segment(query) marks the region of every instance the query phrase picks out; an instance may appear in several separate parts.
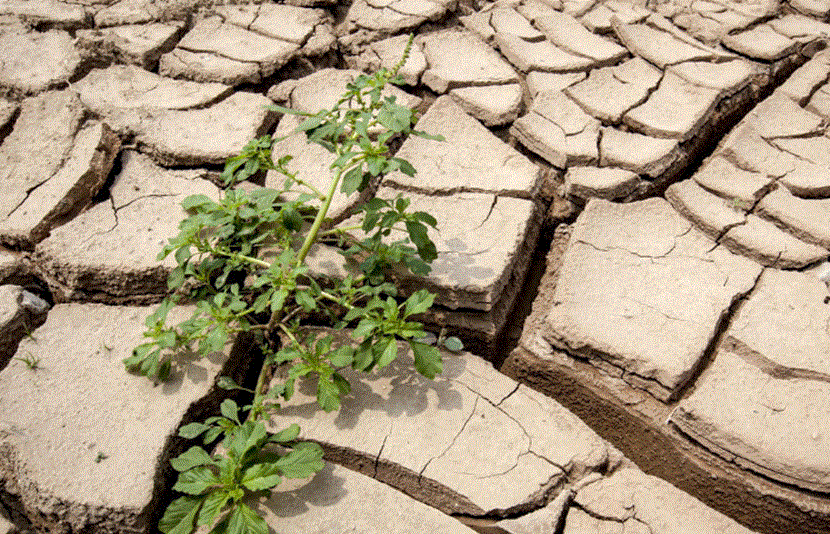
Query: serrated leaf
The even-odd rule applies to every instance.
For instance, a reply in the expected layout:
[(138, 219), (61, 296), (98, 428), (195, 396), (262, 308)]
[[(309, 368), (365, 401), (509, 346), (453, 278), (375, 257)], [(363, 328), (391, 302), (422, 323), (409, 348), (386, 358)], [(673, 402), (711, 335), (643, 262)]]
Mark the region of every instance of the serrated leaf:
[(210, 456), (205, 450), (198, 446), (192, 446), (189, 450), (170, 460), (171, 465), (176, 471), (181, 472), (186, 471), (194, 467), (215, 463)]
[(233, 421), (238, 425), (241, 424), (238, 417), (238, 413), (239, 409), (237, 404), (234, 400), (230, 399), (225, 399), (220, 406), (220, 411), (224, 417)]
[(440, 374), (443, 369), (443, 362), (440, 353), (436, 347), (416, 342), (409, 342), (413, 351), (416, 370), (422, 375), (430, 379), (434, 379), (436, 375)]
[(159, 530), (165, 534), (189, 534), (194, 530), (196, 516), (205, 500), (207, 496), (183, 496), (171, 502), (160, 521), (158, 526)]
[(295, 299), (297, 303), (306, 311), (311, 311), (317, 308), (317, 304), (313, 297), (306, 291), (297, 291), (295, 295)]
[(279, 432), (274, 434), (270, 436), (269, 440), (270, 442), (281, 443), (292, 441), (296, 439), (299, 435), (301, 430), (298, 424), (294, 423)]
[(173, 487), (174, 490), (192, 495), (200, 495), (213, 486), (221, 483), (212, 470), (205, 466), (197, 466), (180, 474), (176, 483)]
[(205, 499), (200, 511), (196, 522), (197, 526), (209, 525), (213, 523), (216, 517), (224, 506), (231, 498), (230, 494), (226, 491), (218, 490), (208, 494)]
[(329, 357), (330, 364), (335, 367), (343, 367), (351, 365), (354, 358), (354, 348), (349, 346), (344, 345), (333, 351)]
[(228, 525), (226, 534), (268, 534), (268, 526), (264, 519), (259, 516), (255, 511), (245, 504), (240, 502), (235, 505), (228, 517)]
[(243, 472), (241, 482), (243, 486), (252, 491), (259, 491), (272, 488), (280, 483), (281, 477), (278, 473), (278, 467), (272, 464), (262, 463), (258, 463), (249, 467)]
[(311, 443), (304, 443), (302, 447), (296, 447), (289, 453), (274, 463), (286, 478), (296, 479), (309, 477), (323, 468), (323, 450), (319, 445)]

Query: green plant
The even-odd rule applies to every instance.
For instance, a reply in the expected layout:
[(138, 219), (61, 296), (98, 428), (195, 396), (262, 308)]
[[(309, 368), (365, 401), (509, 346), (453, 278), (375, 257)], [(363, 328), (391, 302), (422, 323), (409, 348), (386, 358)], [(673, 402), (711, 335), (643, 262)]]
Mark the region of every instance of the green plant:
[[(265, 534), (268, 526), (243, 500), (247, 494), (272, 489), (284, 478), (305, 478), (322, 469), (322, 450), (317, 444), (297, 442), (300, 430), (296, 424), (276, 433), (268, 433), (265, 424), (270, 413), (280, 408), (280, 401), (291, 399), (298, 378), (316, 377), (318, 405), (325, 411), (336, 410), (351, 386), (338, 369), (348, 366), (364, 372), (389, 365), (398, 355), (398, 341), (409, 343), (417, 371), (432, 379), (443, 369), (439, 349), (421, 341), (427, 334), (415, 317), (431, 308), (435, 296), (423, 289), (401, 299), (386, 274), (393, 268), (404, 268), (418, 275), (426, 275), (437, 252), (426, 231), (437, 223), (429, 213), (408, 211), (408, 198), (372, 199), (357, 210), (358, 225), (334, 228), (327, 214), (337, 189), (349, 195), (374, 186), (384, 174), (398, 170), (413, 176), (416, 170), (406, 161), (388, 154), (391, 139), (411, 135), (440, 139), (412, 129), (416, 121), (412, 111), (382, 93), (387, 84), (403, 82), (397, 73), (409, 54), (410, 40), (403, 58), (394, 69), (357, 77), (334, 107), (312, 114), (274, 106), (274, 110), (305, 117), (296, 129), (335, 155), (329, 187), (321, 192), (289, 169), (290, 157), (272, 158), (273, 139), (268, 135), (251, 141), (239, 156), (229, 159), (223, 175), (228, 187), (267, 169), (284, 175), (283, 189), (261, 189), (251, 192), (229, 187), (216, 202), (203, 195), (188, 196), (181, 205), (192, 214), (180, 224), (180, 233), (165, 246), (158, 259), (173, 253), (177, 263), (167, 281), (172, 295), (146, 320), (148, 342), (137, 347), (125, 363), (130, 370), (158, 381), (166, 378), (175, 364), (175, 355), (182, 347), (195, 347), (201, 355), (223, 350), (231, 337), (243, 333), (252, 337), (266, 356), (249, 404), (241, 407), (228, 398), (221, 405), (221, 414), (180, 428), (179, 436), (203, 440), (170, 462), (179, 475), (173, 490), (186, 494), (172, 501), (158, 527), (166, 534), (187, 534), (197, 526), (213, 526), (213, 532)], [(306, 259), (312, 246), (324, 241), (334, 245), (358, 267), (355, 273), (338, 280), (311, 277)], [(312, 332), (305, 326), (310, 316), (325, 317), (335, 329), (352, 328), (353, 343), (336, 343), (333, 336)], [(194, 315), (175, 326), (166, 325), (167, 312), (179, 302), (195, 302)], [(287, 368), (285, 381), (279, 384), (270, 378), (276, 365)], [(245, 390), (228, 377), (220, 377), (221, 388)], [(461, 350), (460, 340), (442, 336), (442, 344)], [(221, 444), (212, 455), (205, 450), (221, 437)], [(399, 229), (405, 237), (394, 239)], [(350, 234), (359, 229), (361, 238)]]
[(35, 370), (40, 369), (40, 358), (33, 356), (30, 351), (26, 351), (26, 355), (19, 357), (14, 357), (14, 359), (25, 363), (29, 370)]

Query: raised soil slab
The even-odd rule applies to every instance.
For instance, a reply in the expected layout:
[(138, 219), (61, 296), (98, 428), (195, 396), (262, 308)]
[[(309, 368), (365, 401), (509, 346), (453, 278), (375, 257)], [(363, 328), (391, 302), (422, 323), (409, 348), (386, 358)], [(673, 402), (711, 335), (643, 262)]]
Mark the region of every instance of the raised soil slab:
[(13, 285), (0, 285), (0, 371), (6, 366), (17, 350), (18, 343), (23, 337), (32, 332), (46, 320), (46, 316), (49, 306), (47, 302), (19, 286)]
[[(0, 475), (8, 491), (17, 496), (26, 514), (38, 529), (68, 531), (137, 532), (158, 519), (161, 494), (174, 477), (168, 460), (183, 450), (181, 440), (171, 440), (180, 425), (202, 418), (217, 409), (218, 401), (227, 393), (214, 385), (219, 374), (242, 380), (248, 364), (243, 352), (236, 350), (230, 357), (218, 353), (199, 361), (186, 359), (175, 366), (170, 380), (160, 387), (144, 377), (127, 374), (122, 362), (144, 338), (144, 320), (154, 309), (95, 305), (67, 304), (53, 307), (45, 324), (33, 332), (34, 339), (23, 339), (16, 354), (39, 359), (38, 369), (29, 369), (24, 362), (13, 360), (0, 374)], [(189, 309), (172, 309), (170, 320), (184, 320)]]
[[(81, 56), (74, 46), (72, 37), (65, 31), (52, 30), (43, 33), (9, 34), (0, 36), (0, 62), (4, 66), (0, 73), (0, 90), (15, 96), (35, 94), (64, 84), (72, 78), (81, 64)], [(43, 58), (50, 58), (46, 62)]]
[(272, 420), (273, 429), (298, 420), (302, 430), (301, 438), (321, 443), (329, 460), (345, 465), (389, 484), (442, 511), (475, 516), (512, 514), (542, 507), (565, 486), (590, 473), (600, 471), (619, 460), (605, 442), (553, 400), (521, 386), (495, 371), (488, 363), (473, 354), (444, 355), (444, 372), (431, 382), (414, 372), (411, 355), (403, 354), (386, 368), (359, 377), (349, 369), (342, 371), (353, 387), (337, 413), (321, 414), (314, 398), (314, 384), (300, 383), (294, 396)]

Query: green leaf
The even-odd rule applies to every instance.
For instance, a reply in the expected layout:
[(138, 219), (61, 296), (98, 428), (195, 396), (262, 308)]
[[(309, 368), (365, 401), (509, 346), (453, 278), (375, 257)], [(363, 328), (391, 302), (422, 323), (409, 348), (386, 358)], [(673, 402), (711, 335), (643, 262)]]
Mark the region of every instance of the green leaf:
[(194, 422), (186, 425), (181, 428), (178, 433), (179, 436), (187, 439), (191, 439), (196, 437), (207, 431), (211, 427), (203, 423)]
[(206, 497), (203, 505), (200, 511), (196, 522), (197, 526), (209, 525), (213, 523), (216, 517), (227, 502), (231, 499), (231, 495), (227, 491), (219, 490), (209, 493)]
[(296, 439), (299, 435), (301, 430), (298, 424), (294, 423), (279, 432), (274, 434), (270, 436), (269, 441), (271, 442), (282, 443), (292, 441)]
[(198, 446), (192, 446), (191, 448), (177, 457), (170, 460), (171, 465), (176, 471), (181, 472), (186, 471), (194, 467), (210, 464), (213, 464), (214, 462), (205, 450)]
[(340, 391), (339, 389), (332, 379), (320, 375), (318, 382), (317, 395), (318, 404), (324, 411), (329, 412), (334, 411), (340, 407)]
[(298, 291), (295, 295), (295, 299), (297, 303), (306, 311), (311, 311), (317, 308), (317, 304), (313, 297), (306, 291)]
[(228, 518), (228, 525), (226, 534), (268, 534), (268, 526), (264, 519), (259, 516), (255, 511), (245, 504), (240, 502), (231, 511)]
[(398, 165), (400, 171), (409, 176), (413, 178), (416, 173), (415, 168), (407, 161), (403, 159), (395, 157), (397, 158), (391, 158), (391, 161), (395, 161)]
[(217, 206), (213, 200), (203, 194), (198, 194), (194, 195), (191, 195), (185, 198), (181, 203), (182, 207), (186, 210), (190, 210), (207, 205), (212, 206)]
[(464, 344), (458, 337), (452, 336), (445, 339), (443, 343), (444, 347), (448, 350), (455, 352), (461, 352), (464, 348)]
[(416, 370), (422, 375), (430, 379), (434, 379), (436, 375), (440, 374), (443, 369), (443, 363), (440, 353), (436, 347), (416, 342), (409, 342), (413, 351)]
[(217, 385), (221, 388), (227, 390), (239, 390), (251, 392), (253, 391), (243, 387), (237, 384), (231, 377), (227, 376), (220, 376), (217, 381)]
[(386, 366), (397, 358), (397, 344), (394, 338), (386, 338), (380, 344), (386, 343), (386, 347), (383, 347), (381, 355), (377, 360), (377, 367), (382, 368)]
[(297, 446), (291, 452), (274, 463), (286, 478), (297, 479), (309, 477), (323, 468), (323, 450), (318, 444), (310, 443), (302, 443), (303, 447)]
[(352, 168), (343, 175), (341, 185), (341, 191), (348, 196), (360, 189), (364, 182), (363, 171), (362, 163)]
[(285, 301), (288, 296), (288, 290), (281, 288), (275, 292), (270, 304), (271, 311), (274, 312), (280, 309), (284, 306)]
[(246, 456), (253, 450), (261, 446), (267, 440), (267, 432), (262, 422), (249, 420), (236, 430), (233, 440), (229, 448), (236, 458), (240, 459)]
[(317, 115), (309, 118), (305, 120), (296, 127), (296, 131), (307, 131), (315, 129), (323, 123), (325, 119), (323, 115)]
[(301, 231), (303, 223), (303, 218), (297, 210), (293, 208), (286, 208), (282, 213), (282, 218), (283, 224), (285, 228), (291, 231), (296, 232)]
[(329, 357), (330, 364), (335, 367), (343, 367), (351, 365), (354, 358), (355, 349), (352, 347), (344, 345), (333, 351)]
[(240, 421), (238, 417), (238, 413), (239, 409), (237, 404), (234, 400), (230, 399), (225, 399), (220, 406), (220, 410), (223, 416), (233, 421), (238, 425), (241, 425)]
[(437, 258), (437, 252), (435, 244), (431, 240), (428, 235), (426, 226), (419, 222), (411, 221), (405, 223), (410, 238), (417, 248), (419, 256), (426, 262), (430, 262)]
[(219, 480), (211, 469), (205, 466), (198, 466), (186, 471), (182, 472), (173, 488), (174, 490), (192, 495), (199, 495), (203, 493), (212, 486), (220, 484)]
[(196, 516), (205, 500), (207, 496), (183, 496), (171, 502), (160, 521), (158, 526), (159, 530), (165, 534), (189, 534), (194, 530)]
[(405, 303), (404, 317), (409, 317), (409, 316), (426, 312), (433, 304), (435, 296), (436, 295), (422, 289), (410, 296)]
[(259, 491), (272, 488), (281, 482), (281, 477), (278, 473), (278, 469), (276, 465), (265, 463), (258, 463), (249, 467), (243, 472), (241, 482), (243, 486), (252, 491)]

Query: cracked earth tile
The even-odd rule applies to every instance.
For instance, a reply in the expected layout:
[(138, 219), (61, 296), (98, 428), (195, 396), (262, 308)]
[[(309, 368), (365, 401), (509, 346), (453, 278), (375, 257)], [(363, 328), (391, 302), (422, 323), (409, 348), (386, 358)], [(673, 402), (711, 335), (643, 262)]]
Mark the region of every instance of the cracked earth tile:
[(685, 141), (696, 135), (699, 130), (712, 115), (719, 100), (720, 94), (718, 90), (698, 86), (688, 82), (676, 74), (669, 72), (664, 75), (656, 91), (650, 95), (646, 102), (626, 113), (622, 120), (634, 129), (652, 137), (673, 138)]
[(616, 124), (620, 122), (622, 115), (634, 107), (644, 102), (651, 92), (659, 84), (662, 73), (640, 58), (635, 58), (617, 66), (591, 70), (587, 79), (565, 89), (564, 92), (575, 101), (586, 111), (598, 119)]
[(613, 25), (616, 34), (629, 50), (646, 60), (662, 68), (688, 61), (708, 61), (722, 58), (723, 54), (707, 47), (701, 43), (693, 44), (680, 39), (671, 33), (645, 24), (627, 24), (614, 20)]
[[(310, 479), (292, 480), (283, 480), (266, 499), (247, 499), (247, 503), (265, 520), (272, 532), (313, 533), (345, 531), (357, 534), (367, 534), (382, 531), (386, 534), (419, 534), (425, 531), (453, 534), (475, 534), (475, 531), (453, 518), (408, 496), (402, 492), (367, 476), (329, 462), (322, 470)], [(368, 503), (372, 505), (371, 512), (359, 513)]]
[(263, 74), (258, 63), (240, 61), (204, 52), (193, 52), (178, 48), (162, 55), (159, 61), (159, 74), (176, 78), (182, 78), (198, 82), (215, 82), (234, 86), (246, 83), (260, 83)]
[(102, 27), (170, 21), (175, 20), (184, 20), (191, 14), (198, 5), (200, 0), (177, 0), (173, 2), (162, 0), (115, 0), (97, 11), (94, 16), (96, 27)]
[(715, 239), (719, 238), (728, 228), (745, 223), (745, 213), (728, 200), (709, 193), (694, 181), (690, 179), (672, 184), (665, 193), (666, 198), (678, 212), (691, 221), (706, 234)]
[(531, 98), (535, 98), (540, 92), (558, 92), (568, 87), (585, 79), (587, 75), (585, 72), (563, 73), (551, 73), (539, 71), (530, 71), (526, 77), (526, 81)]
[(719, 90), (721, 98), (732, 95), (749, 84), (756, 72), (750, 63), (742, 60), (734, 60), (720, 63), (702, 62), (686, 62), (671, 66), (666, 70), (697, 86)]
[(820, 0), (792, 0), (790, 3), (795, 9), (807, 15), (811, 15), (822, 18), (827, 16), (830, 11), (830, 6), (826, 1)]
[(606, 477), (587, 485), (575, 493), (573, 505), (569, 508), (563, 534), (603, 534), (615, 532), (622, 534), (686, 534), (692, 532), (707, 532), (723, 534), (753, 534), (753, 532), (661, 479), (644, 473), (636, 468), (623, 468)]
[(0, 15), (13, 15), (32, 25), (46, 25), (51, 28), (64, 29), (76, 29), (88, 25), (86, 12), (83, 6), (52, 0), (40, 0), (35, 2), (22, 0), (3, 0), (0, 4)]
[(548, 41), (530, 42), (509, 34), (500, 34), (495, 36), (495, 42), (504, 56), (521, 71), (526, 72), (533, 70), (548, 72), (560, 72), (587, 71), (596, 63), (593, 59), (569, 53)]
[(620, 1), (611, 0), (598, 4), (590, 11), (583, 16), (580, 20), (589, 30), (599, 33), (608, 33), (612, 31), (612, 18), (616, 18), (622, 22), (628, 24), (638, 23), (643, 21), (652, 13), (647, 9), (638, 5)]
[(529, 198), (534, 198), (541, 185), (542, 170), (527, 158), (492, 134), (476, 120), (470, 116), (447, 95), (439, 98), (419, 121), (416, 128), (434, 135), (444, 135), (445, 141), (437, 141), (411, 136), (405, 141), (396, 155), (410, 162), (418, 172), (414, 178), (399, 172), (393, 173), (384, 179), (384, 184), (403, 189), (413, 189), (433, 194), (437, 193), (444, 194), (462, 191), (474, 191)]
[(761, 214), (775, 221), (801, 240), (830, 249), (830, 229), (826, 223), (830, 218), (830, 199), (812, 200), (802, 199), (792, 195), (783, 188), (779, 187), (764, 197), (758, 205)]
[(817, 262), (829, 256), (827, 250), (805, 242), (782, 230), (771, 223), (754, 215), (748, 215), (745, 224), (733, 227), (722, 237), (722, 243), (734, 253), (746, 256), (765, 266), (772, 266), (781, 269), (798, 269)]
[[(830, 52), (823, 51), (818, 53), (809, 61), (794, 72), (776, 91), (791, 98), (800, 106), (804, 107), (821, 86), (827, 82), (830, 65)], [(825, 114), (819, 109), (814, 109), (808, 105), (808, 110), (826, 117), (830, 107), (825, 108)]]
[(600, 130), (600, 123), (581, 109), (576, 103), (560, 92), (546, 92), (538, 94), (527, 114), (515, 121), (510, 131), (525, 146), (543, 157), (552, 164), (561, 168), (574, 164), (592, 164), (598, 161), (597, 141)]
[(607, 39), (592, 33), (587, 29), (574, 17), (565, 13), (552, 12), (535, 18), (534, 23), (547, 37), (554, 44), (572, 53), (593, 59), (599, 65), (616, 63), (629, 54), (626, 49)]
[(0, 285), (0, 372), (7, 365), (17, 350), (18, 344), (27, 334), (32, 332), (46, 320), (46, 315), (49, 308), (49, 304), (35, 295), (16, 285)]
[(351, 3), (346, 18), (348, 30), (352, 32), (360, 29), (369, 30), (370, 34), (369, 40), (373, 40), (370, 33), (386, 36), (414, 28), (429, 20), (436, 20), (443, 16), (449, 9), (454, 9), (455, 3), (451, 0), (395, 0), (376, 7), (370, 2), (363, 0), (356, 0)]
[(174, 109), (181, 110), (205, 106), (230, 94), (232, 87), (217, 83), (200, 83), (163, 77), (135, 66), (114, 65), (106, 69), (94, 69), (85, 77), (72, 85), (72, 89), (77, 92), (82, 102), (97, 115), (102, 117), (119, 133), (126, 134), (141, 130), (143, 121), (148, 119), (148, 109)]
[(685, 384), (700, 361), (733, 302), (752, 288), (762, 268), (753, 262), (712, 246), (712, 240), (696, 230), (664, 200), (656, 198), (627, 204), (615, 204), (602, 200), (590, 200), (577, 221), (564, 257), (550, 311), (545, 320), (548, 330), (545, 336), (551, 343), (588, 358), (601, 368), (613, 367), (627, 381), (664, 401), (670, 400)]
[(453, 88), (474, 85), (491, 85), (518, 82), (518, 77), (508, 63), (503, 60), (499, 54), (471, 32), (452, 29), (419, 36), (429, 67), (422, 76), (422, 82), (441, 95)]
[(767, 25), (760, 25), (750, 30), (737, 34), (726, 35), (722, 40), (723, 46), (752, 58), (768, 61), (774, 61), (796, 52), (799, 43), (777, 32), (771, 27)]
[(797, 157), (780, 150), (761, 136), (754, 121), (744, 120), (730, 132), (719, 148), (719, 155), (723, 156), (741, 168), (750, 171), (774, 177), (781, 177), (794, 170), (798, 164)]
[[(816, 380), (784, 374), (773, 373), (749, 359), (722, 348), (690, 397), (684, 400), (671, 416), (671, 421), (685, 433), (711, 451), (744, 468), (789, 485), (824, 493), (830, 489), (830, 424), (826, 414), (830, 407), (830, 384), (826, 379)], [(792, 288), (784, 288), (784, 292), (790, 293)], [(776, 323), (772, 330), (779, 330)]]
[[(350, 56), (345, 59), (351, 68), (366, 71), (376, 71), (381, 67), (392, 69), (402, 58), (405, 46), (408, 41), (408, 36), (403, 35), (375, 42), (369, 45), (368, 49), (358, 56)], [(413, 42), (408, 59), (399, 70), (399, 74), (403, 77), (407, 85), (417, 86), (423, 73), (427, 67), (426, 58), (419, 44)]]
[(635, 190), (640, 181), (639, 176), (633, 172), (621, 169), (609, 168), (572, 166), (568, 168), (565, 178), (565, 188), (566, 194), (586, 199), (594, 197), (610, 200), (627, 196)]
[(184, 22), (160, 23), (120, 26), (98, 29), (80, 30), (76, 32), (77, 45), (88, 57), (99, 60), (103, 57), (111, 58), (116, 61), (137, 65), (149, 70), (155, 69), (162, 54), (172, 49), (184, 28)]
[(694, 181), (703, 187), (725, 198), (732, 198), (745, 204), (752, 205), (768, 191), (772, 185), (773, 179), (766, 175), (741, 169), (722, 156), (715, 156), (704, 164), (693, 176)]
[(35, 269), (48, 283), (55, 297), (60, 301), (77, 300), (108, 302), (146, 302), (158, 300), (168, 292), (166, 279), (176, 263), (172, 255), (159, 262), (155, 257), (168, 240), (178, 234), (178, 223), (187, 215), (181, 206), (182, 199), (192, 194), (203, 194), (218, 200), (218, 187), (203, 179), (204, 171), (170, 171), (154, 165), (149, 156), (126, 150), (122, 156), (122, 168), (111, 188), (111, 199), (95, 205), (55, 231), (35, 248)]
[(501, 126), (512, 122), (517, 118), (522, 104), (522, 89), (520, 84), (505, 84), (507, 85), (476, 86), (452, 89), (449, 94), (466, 112), (475, 117), (487, 126)]
[(677, 140), (671, 139), (660, 139), (635, 133), (625, 132), (612, 128), (603, 128), (600, 143), (600, 163), (604, 166), (617, 166), (641, 174), (645, 174), (653, 178), (658, 176), (667, 170), (681, 156)]
[(135, 137), (139, 148), (164, 165), (184, 165), (223, 164), (228, 158), (239, 154), (249, 141), (267, 131), (273, 123), (274, 114), (265, 108), (271, 104), (270, 100), (258, 94), (242, 92), (238, 92), (208, 108), (193, 110), (165, 110), (151, 111), (149, 120), (143, 125), (142, 131)]
[(816, 114), (820, 115), (826, 119), (830, 119), (830, 84), (824, 84), (813, 93), (806, 107), (807, 110)]
[(497, 34), (509, 34), (527, 41), (539, 41), (544, 39), (545, 35), (530, 24), (528, 20), (512, 8), (505, 8), (497, 7), (491, 11), (490, 25)]
[[(277, 102), (285, 102), (287, 107), (304, 112), (315, 113), (321, 109), (330, 109), (337, 104), (347, 85), (363, 73), (356, 70), (346, 70), (326, 68), (297, 80), (288, 80), (271, 87), (267, 93), (268, 97)], [(395, 96), (396, 102), (406, 107), (413, 108), (421, 104), (420, 98), (405, 92), (394, 86), (389, 86), (383, 91), (382, 96)]]
[(465, 28), (478, 36), (486, 42), (491, 42), (496, 33), (490, 22), (492, 9), (487, 11), (478, 11), (468, 15), (460, 16), (459, 20)]
[[(179, 425), (202, 419), (217, 410), (219, 401), (226, 393), (214, 384), (220, 375), (228, 374), (242, 381), (249, 366), (242, 342), (227, 356), (219, 352), (193, 362), (184, 357), (172, 369), (171, 379), (160, 386), (145, 378), (126, 373), (122, 360), (131, 355), (134, 347), (146, 340), (144, 320), (155, 308), (113, 307), (98, 305), (64, 304), (51, 308), (46, 323), (34, 332), (37, 341), (23, 339), (17, 353), (39, 358), (42, 369), (34, 372), (15, 359), (0, 374), (0, 443), (0, 477), (10, 491), (18, 495), (26, 516), (40, 529), (71, 532), (87, 529), (103, 532), (134, 532), (144, 530), (163, 500), (164, 489), (174, 482), (168, 460), (184, 450), (185, 444), (173, 438)], [(187, 317), (191, 309), (173, 309), (168, 319), (177, 322)]]
[(801, 15), (791, 13), (780, 18), (769, 21), (769, 25), (776, 31), (790, 38), (800, 42), (808, 42), (813, 41), (820, 37), (830, 37), (830, 24)]
[(353, 383), (352, 393), (345, 397), (339, 413), (320, 415), (314, 396), (314, 384), (299, 384), (295, 395), (271, 421), (277, 428), (301, 418), (303, 438), (321, 442), (334, 460), (399, 488), (446, 513), (459, 513), (477, 516), (486, 514), (499, 515), (532, 510), (545, 504), (545, 493), (556, 494), (568, 475), (579, 476), (595, 471), (609, 460), (609, 447), (582, 422), (551, 399), (511, 380), (495, 371), (489, 363), (471, 354), (444, 355), (444, 371), (433, 382), (422, 378), (411, 368), (412, 357), (401, 348), (401, 357), (385, 368), (359, 377), (348, 368), (342, 373)]
[(566, 14), (576, 17), (580, 17), (585, 14), (596, 4), (597, 0), (562, 0), (562, 11)]
[(288, 5), (263, 3), (259, 5), (229, 5), (217, 7), (217, 12), (226, 22), (267, 37), (289, 42), (302, 46), (313, 34), (317, 25), (325, 23), (329, 18), (323, 9), (313, 9)]
[[(52, 30), (43, 33), (9, 34), (0, 36), (0, 63), (3, 67), (0, 71), (0, 86), (15, 95), (26, 95), (38, 93), (65, 84), (74, 76), (81, 64), (81, 58), (74, 46), (72, 37), (65, 31)], [(49, 58), (48, 62), (43, 60)]]

